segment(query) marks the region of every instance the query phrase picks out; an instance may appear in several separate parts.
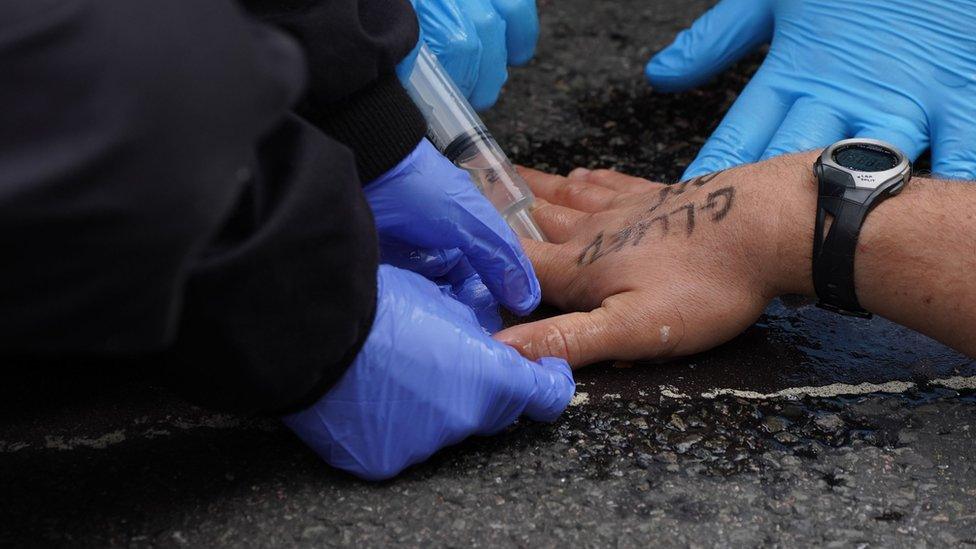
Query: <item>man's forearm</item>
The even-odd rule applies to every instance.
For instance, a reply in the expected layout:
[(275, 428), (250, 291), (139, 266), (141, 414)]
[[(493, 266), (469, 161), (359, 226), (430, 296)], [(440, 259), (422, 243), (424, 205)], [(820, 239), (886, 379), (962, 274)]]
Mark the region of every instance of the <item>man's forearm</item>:
[[(976, 356), (976, 208), (976, 185), (963, 182), (938, 180), (915, 177), (901, 194), (883, 202), (868, 215), (860, 235), (855, 260), (855, 282), (858, 299), (866, 309), (937, 339), (971, 356)], [(798, 175), (791, 181), (778, 181), (782, 210), (779, 216), (782, 231), (778, 240), (784, 261), (785, 284), (781, 291), (814, 295), (811, 267), (812, 246), (817, 186), (810, 168), (817, 155), (806, 153), (782, 159), (788, 171)]]

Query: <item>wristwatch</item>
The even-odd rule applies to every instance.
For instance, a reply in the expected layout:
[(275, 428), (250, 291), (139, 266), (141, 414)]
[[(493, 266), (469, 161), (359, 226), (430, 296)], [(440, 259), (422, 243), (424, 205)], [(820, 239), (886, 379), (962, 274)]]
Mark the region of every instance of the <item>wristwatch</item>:
[[(818, 180), (818, 199), (813, 244), (812, 270), (815, 290), (819, 299), (818, 306), (838, 313), (870, 319), (871, 314), (861, 307), (856, 295), (854, 280), (854, 259), (860, 231), (866, 217), (872, 209), (885, 200), (900, 193), (911, 177), (911, 163), (902, 152), (890, 144), (875, 139), (848, 139), (837, 142), (825, 149), (814, 165), (814, 173)], [(833, 216), (829, 230), (824, 232), (827, 215)]]

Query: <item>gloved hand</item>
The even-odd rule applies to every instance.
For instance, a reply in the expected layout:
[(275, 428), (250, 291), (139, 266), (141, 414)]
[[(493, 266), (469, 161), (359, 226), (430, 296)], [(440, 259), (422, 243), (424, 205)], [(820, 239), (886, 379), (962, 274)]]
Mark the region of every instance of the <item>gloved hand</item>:
[(820, 148), (848, 136), (879, 138), (898, 146), (913, 159), (931, 145), (934, 172), (946, 176), (974, 179), (976, 172), (976, 3), (972, 0), (762, 0), (723, 0), (677, 37), (673, 44), (655, 56), (646, 67), (646, 76), (655, 88), (666, 92), (686, 89), (704, 82), (771, 38), (769, 56), (685, 174), (684, 179), (789, 152)]
[[(364, 192), (373, 212), (379, 235), (382, 262), (413, 270), (433, 280), (448, 278), (447, 282), (456, 285), (476, 272), (495, 298), (516, 314), (526, 314), (537, 306), (541, 298), (541, 290), (531, 264), (525, 255), (517, 237), (491, 204), (474, 186), (467, 173), (456, 167), (424, 139), (412, 153), (391, 170), (365, 186)], [(473, 300), (465, 299), (466, 293), (458, 291), (456, 296), (472, 307), (479, 307)]]
[(423, 40), (427, 43), (459, 88), (467, 97), (476, 110), (487, 109), (496, 102), (502, 86), (507, 79), (506, 64), (518, 66), (527, 63), (533, 55), (539, 32), (539, 25), (535, 0), (413, 0), (419, 18)]
[(512, 348), (485, 336), (469, 308), (443, 294), (436, 285), (416, 274), (385, 265), (379, 268), (377, 308), (373, 327), (361, 351), (340, 381), (309, 409), (284, 417), (285, 424), (330, 465), (370, 480), (390, 478), (408, 466), (423, 461), (439, 449), (459, 442), (471, 435), (488, 435), (502, 430), (523, 415), (537, 421), (553, 422), (568, 405), (576, 388), (571, 371), (563, 359), (543, 358), (537, 363), (523, 358)]
[(501, 329), (503, 324), (498, 309), (498, 303), (466, 259), (462, 258), (454, 268), (444, 276), (434, 279), (448, 295), (471, 308), (483, 329), (489, 334), (493, 334)]

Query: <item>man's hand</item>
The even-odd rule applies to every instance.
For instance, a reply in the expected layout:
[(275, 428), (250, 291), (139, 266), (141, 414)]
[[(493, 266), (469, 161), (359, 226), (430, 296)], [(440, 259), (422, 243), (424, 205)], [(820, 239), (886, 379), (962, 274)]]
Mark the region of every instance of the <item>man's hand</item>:
[[(524, 169), (522, 173), (540, 201), (534, 217), (553, 243), (522, 241), (539, 274), (545, 300), (571, 313), (502, 330), (494, 337), (517, 348), (527, 357), (561, 356), (577, 367), (607, 359), (663, 358), (700, 352), (731, 339), (754, 321), (773, 297), (788, 293), (813, 295), (811, 260), (817, 187), (811, 168), (817, 154), (804, 152), (697, 178), (677, 185), (663, 185), (609, 171), (576, 170), (567, 178)], [(976, 186), (915, 178), (900, 195), (882, 203), (868, 216), (862, 231), (855, 260), (855, 280), (859, 299), (865, 308), (940, 340), (970, 355), (976, 355), (976, 270)]]
[[(663, 185), (609, 171), (575, 171), (567, 178), (526, 170), (521, 171), (541, 202), (532, 214), (553, 243), (523, 242), (541, 278), (544, 299), (564, 309), (580, 312), (513, 327), (496, 335), (530, 357), (549, 355), (565, 357), (575, 367), (607, 359), (633, 359), (684, 355), (704, 350), (730, 339), (754, 321), (777, 291), (774, 231), (777, 213), (775, 204), (760, 204), (762, 198), (746, 173), (718, 173), (675, 185)], [(758, 171), (754, 166), (739, 171)]]
[(482, 282), (496, 299), (517, 314), (526, 314), (537, 306), (541, 297), (538, 279), (516, 236), (490, 203), (472, 183), (467, 173), (456, 167), (424, 139), (413, 153), (391, 170), (365, 186), (365, 195), (375, 217), (383, 262), (415, 271), (433, 280), (453, 285), (456, 296), (470, 306), (490, 313), (491, 306), (486, 307), (483, 293), (477, 288)]
[(898, 146), (913, 159), (931, 145), (934, 172), (943, 176), (976, 179), (976, 36), (976, 0), (886, 0), (723, 0), (648, 63), (645, 75), (658, 91), (677, 91), (700, 85), (760, 45), (772, 41), (766, 60), (684, 175), (685, 179), (786, 153), (824, 147), (841, 139), (852, 136), (882, 139)]
[(378, 293), (375, 319), (369, 335), (360, 352), (338, 383), (310, 408), (283, 418), (285, 423), (329, 464), (371, 481), (392, 477), (408, 466), (423, 461), (439, 449), (457, 443), (471, 435), (487, 435), (502, 430), (523, 415), (536, 421), (554, 421), (570, 403), (576, 387), (566, 361), (554, 357), (531, 362), (512, 349), (484, 334), (470, 309), (418, 274), (382, 265), (378, 273)]

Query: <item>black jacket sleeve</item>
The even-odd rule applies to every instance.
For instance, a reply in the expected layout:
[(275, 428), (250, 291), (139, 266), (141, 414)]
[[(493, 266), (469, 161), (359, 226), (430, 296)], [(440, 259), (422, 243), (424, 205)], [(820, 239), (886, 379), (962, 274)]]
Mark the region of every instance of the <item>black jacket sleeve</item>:
[(426, 130), (426, 122), (401, 85), (395, 73), (396, 67), (417, 44), (419, 32), (417, 19), (409, 0), (244, 0), (244, 4), (253, 14), (291, 34), (302, 46), (308, 57), (309, 87), (297, 111), (305, 118), (354, 151), (361, 180), (366, 183), (393, 167), (416, 147)]
[(167, 374), (205, 404), (246, 411), (289, 411), (313, 402), (344, 370), (369, 332), (375, 299), (376, 239), (369, 209), (362, 196), (351, 151), (288, 111), (302, 92), (306, 64), (300, 47), (288, 36), (252, 21), (230, 0), (66, 0), (0, 2), (0, 254), (0, 356), (52, 360), (84, 356), (142, 356), (167, 352)]

